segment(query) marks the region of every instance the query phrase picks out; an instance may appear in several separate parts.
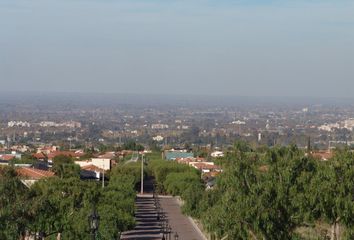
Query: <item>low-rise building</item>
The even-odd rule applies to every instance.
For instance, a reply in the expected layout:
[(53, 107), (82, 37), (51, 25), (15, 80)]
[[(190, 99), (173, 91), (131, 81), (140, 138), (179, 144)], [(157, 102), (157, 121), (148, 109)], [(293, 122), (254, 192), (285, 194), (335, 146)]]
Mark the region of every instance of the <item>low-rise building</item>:
[(191, 152), (186, 151), (188, 150), (175, 150), (171, 149), (173, 150), (168, 150), (164, 152), (164, 156), (166, 160), (175, 160), (179, 158), (179, 159), (184, 158), (190, 158), (194, 157), (194, 154)]

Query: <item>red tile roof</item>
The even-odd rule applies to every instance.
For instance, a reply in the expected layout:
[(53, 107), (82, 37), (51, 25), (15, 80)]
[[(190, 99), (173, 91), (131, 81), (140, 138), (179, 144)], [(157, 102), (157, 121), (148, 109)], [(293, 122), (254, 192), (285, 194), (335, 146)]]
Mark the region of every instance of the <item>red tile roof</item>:
[(101, 172), (105, 171), (103, 169), (96, 166), (92, 164), (88, 165), (81, 167), (81, 169), (89, 171)]
[(318, 152), (313, 152), (312, 155), (313, 157), (323, 160), (328, 160), (333, 157), (333, 152), (324, 151), (320, 151)]
[(22, 168), (17, 168), (16, 171), (17, 172), (19, 176), (23, 177), (37, 180), (43, 178), (50, 177), (54, 176), (54, 172), (37, 169), (24, 167), (20, 167)]
[(62, 155), (68, 156), (76, 158), (80, 157), (84, 155), (84, 153), (79, 152), (63, 151), (54, 151), (56, 152), (52, 152), (47, 155), (48, 159), (52, 159), (57, 156)]
[(191, 165), (198, 169), (202, 170), (203, 169), (207, 169), (211, 170), (222, 169), (219, 166), (205, 163), (201, 162), (197, 162), (192, 164)]
[(100, 155), (99, 158), (105, 158), (112, 159), (116, 157), (115, 153), (111, 152), (107, 152), (107, 153)]
[(41, 151), (40, 153), (36, 153), (32, 155), (34, 158), (39, 159), (45, 159), (46, 157)]
[(15, 156), (10, 154), (3, 154), (5, 155), (0, 155), (0, 159), (2, 160), (9, 161), (15, 158)]

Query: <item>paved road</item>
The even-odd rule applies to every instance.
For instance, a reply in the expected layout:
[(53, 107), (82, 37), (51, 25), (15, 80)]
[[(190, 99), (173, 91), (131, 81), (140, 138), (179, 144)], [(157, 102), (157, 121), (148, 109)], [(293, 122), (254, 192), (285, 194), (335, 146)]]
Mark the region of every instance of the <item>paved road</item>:
[[(177, 232), (179, 236), (179, 240), (205, 240), (205, 238), (199, 230), (194, 224), (191, 219), (186, 216), (182, 214), (180, 206), (177, 199), (173, 197), (169, 196), (170, 197), (160, 197), (160, 202), (161, 206), (164, 210), (167, 216), (169, 224), (172, 228), (172, 232)], [(172, 233), (171, 240), (174, 239)]]
[[(157, 213), (152, 193), (153, 189), (152, 178), (144, 182), (144, 195), (138, 194), (136, 200), (136, 217), (137, 224), (134, 230), (125, 232), (122, 234), (121, 239), (126, 240), (161, 240), (163, 235), (161, 228), (161, 223), (157, 219)], [(158, 198), (162, 209), (165, 214), (169, 224), (172, 228), (172, 232), (166, 240), (174, 240), (173, 234), (177, 232), (179, 236), (178, 240), (205, 240), (205, 238), (189, 217), (185, 216), (181, 212), (180, 206), (177, 199), (171, 196), (159, 196)]]

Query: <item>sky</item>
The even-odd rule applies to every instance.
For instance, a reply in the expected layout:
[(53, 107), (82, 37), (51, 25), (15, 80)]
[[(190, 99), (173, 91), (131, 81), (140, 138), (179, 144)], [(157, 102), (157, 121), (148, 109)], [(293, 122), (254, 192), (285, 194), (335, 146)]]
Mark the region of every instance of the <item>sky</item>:
[(354, 98), (354, 1), (344, 0), (233, 0), (30, 0), (0, 0), (0, 92), (10, 91), (47, 92), (119, 93), (152, 94), (250, 96), (339, 97)]

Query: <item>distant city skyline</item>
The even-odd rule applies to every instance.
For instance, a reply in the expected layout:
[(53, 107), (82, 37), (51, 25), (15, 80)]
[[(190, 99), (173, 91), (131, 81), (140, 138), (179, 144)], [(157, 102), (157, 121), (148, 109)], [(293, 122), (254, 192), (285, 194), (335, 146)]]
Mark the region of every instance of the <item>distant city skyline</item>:
[(353, 98), (354, 83), (354, 2), (347, 0), (303, 1), (259, 1), (207, 1), (193, 0), (189, 1), (131, 0), (114, 1), (82, 0), (40, 0), (36, 1), (20, 0), (2, 0), (0, 4), (0, 92), (57, 92), (108, 93), (236, 96), (309, 97)]

